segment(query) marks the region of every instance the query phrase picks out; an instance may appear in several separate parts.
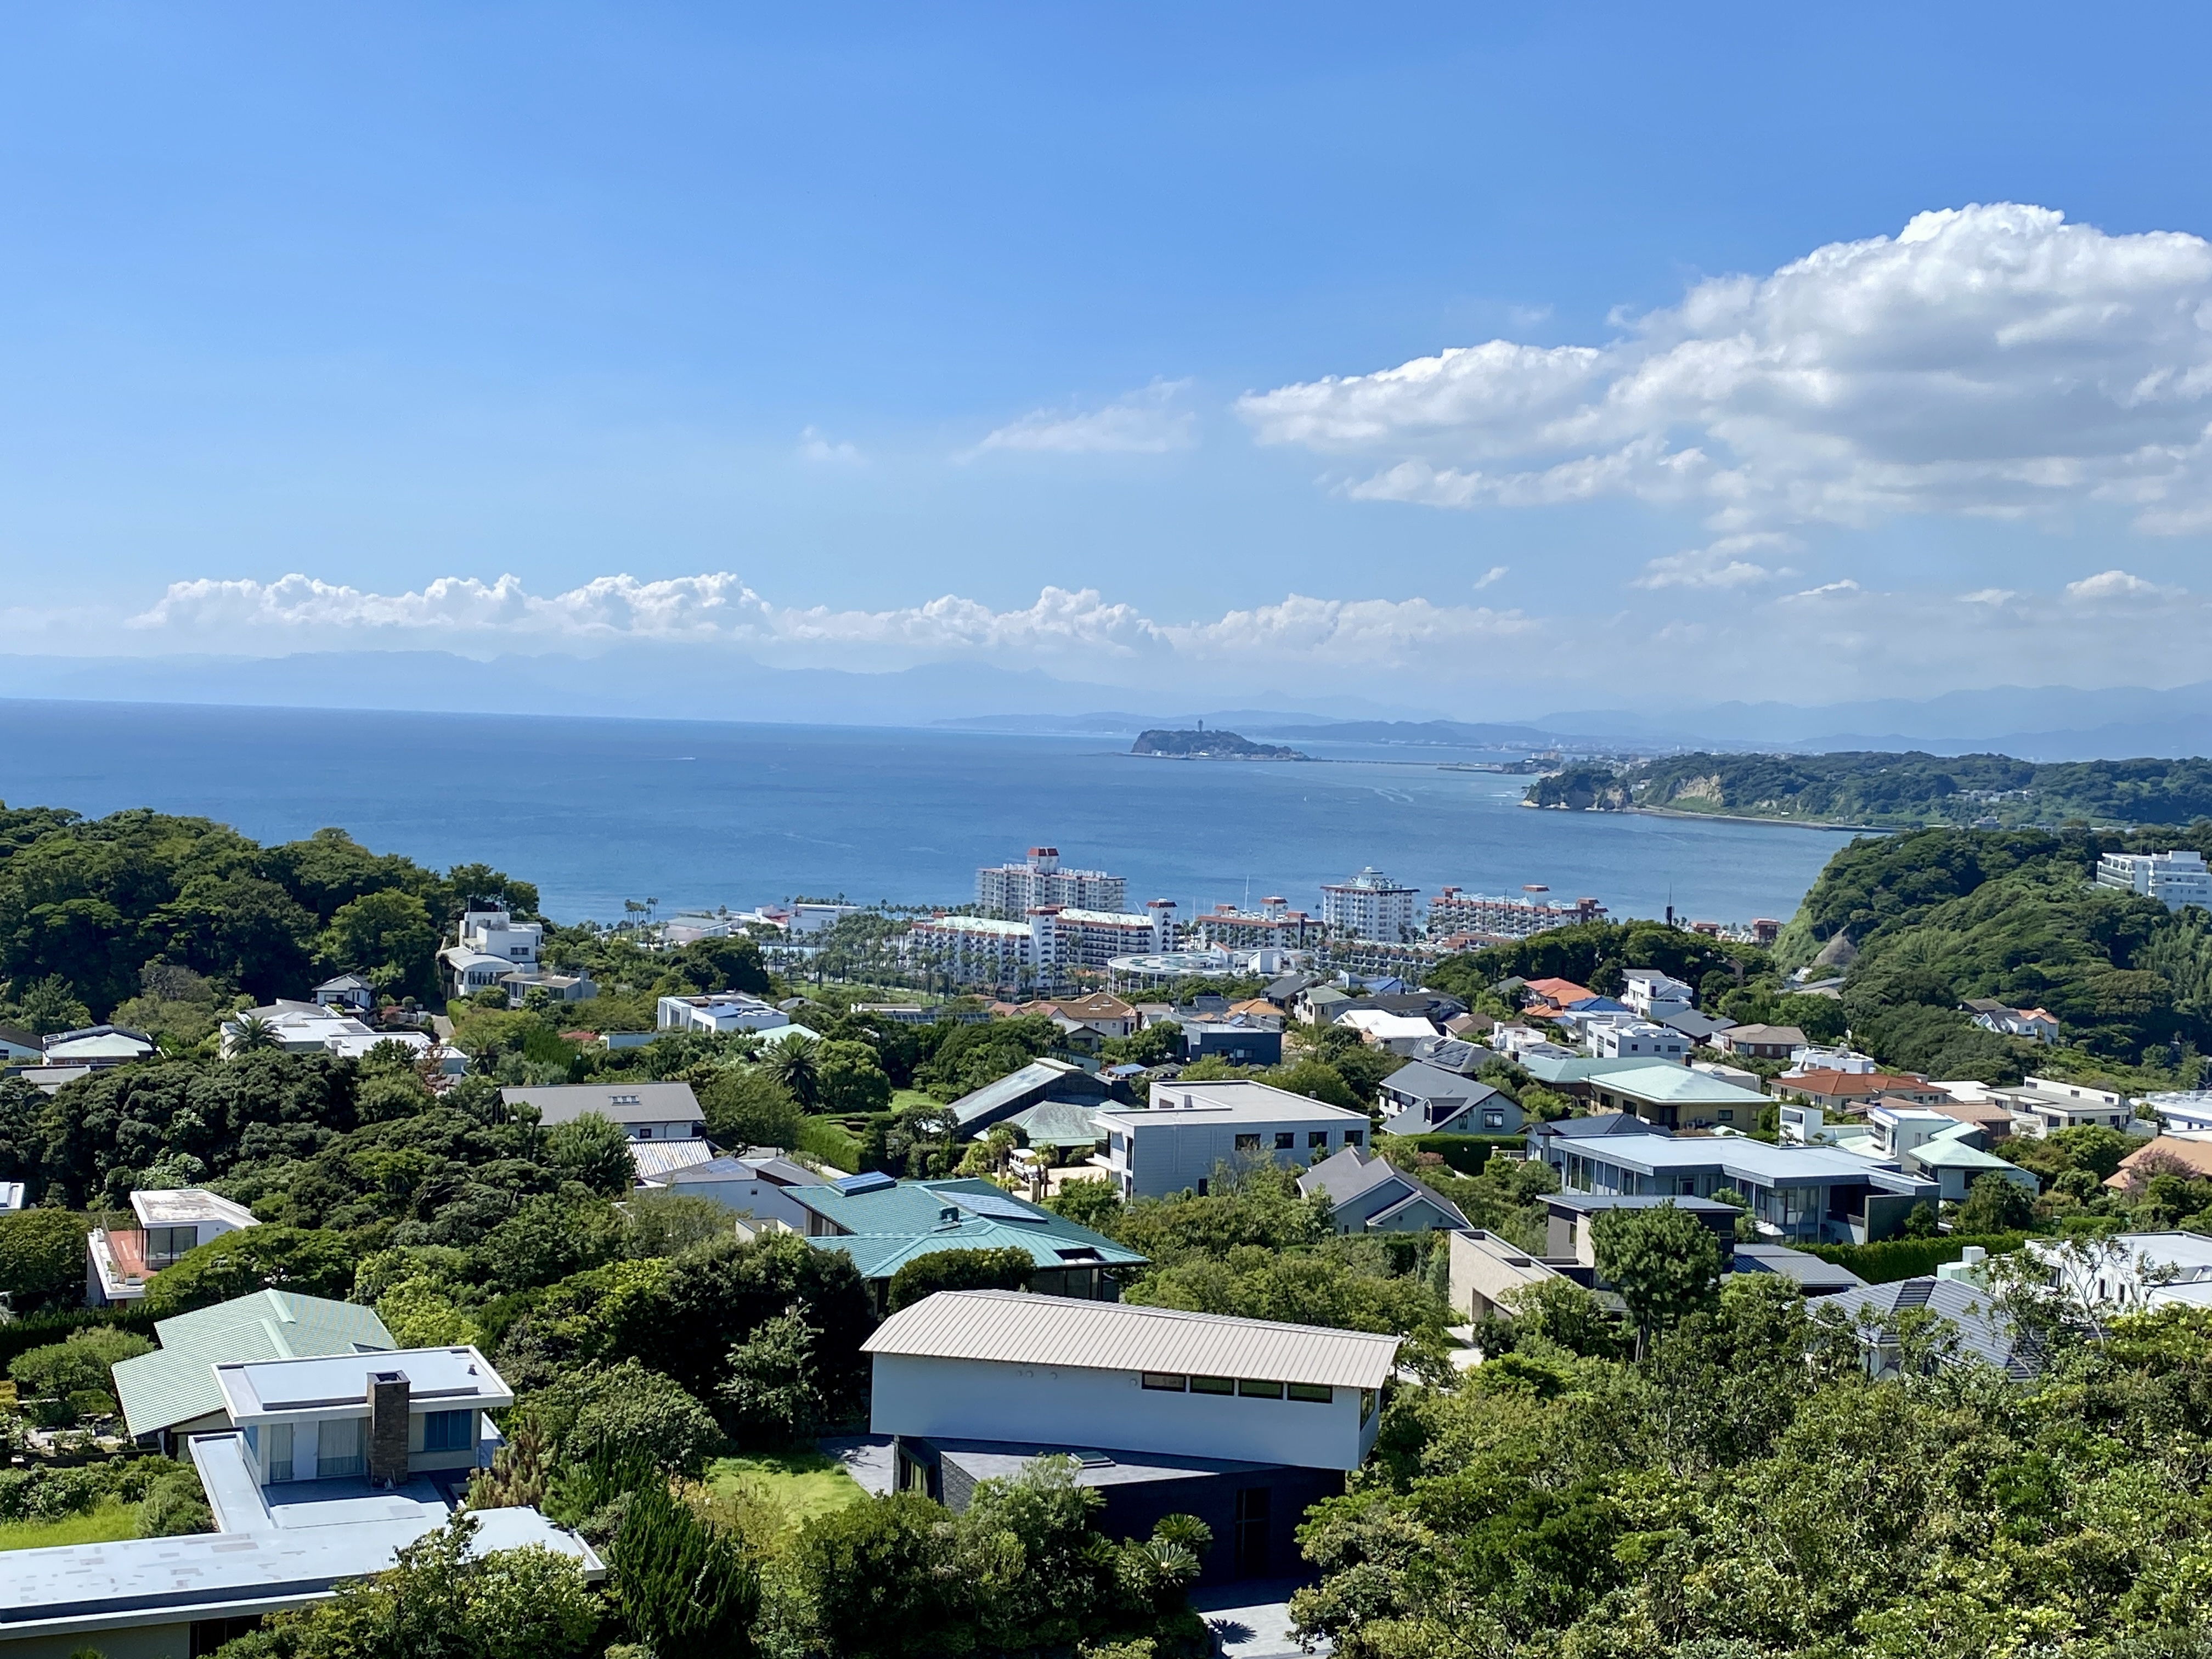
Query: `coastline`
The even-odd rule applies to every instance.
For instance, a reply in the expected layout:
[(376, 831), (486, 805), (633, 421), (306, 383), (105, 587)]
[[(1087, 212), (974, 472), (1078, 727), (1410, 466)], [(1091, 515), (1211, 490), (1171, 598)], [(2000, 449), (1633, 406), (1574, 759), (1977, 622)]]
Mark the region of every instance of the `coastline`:
[(1819, 820), (1685, 811), (1672, 808), (1636, 805), (1615, 808), (1591, 808), (1545, 807), (1524, 799), (1517, 805), (1536, 811), (1583, 811), (1600, 815), (1610, 813), (1651, 816), (1682, 820), (1751, 824), (1857, 834), (1897, 834), (1914, 826), (1886, 826)]

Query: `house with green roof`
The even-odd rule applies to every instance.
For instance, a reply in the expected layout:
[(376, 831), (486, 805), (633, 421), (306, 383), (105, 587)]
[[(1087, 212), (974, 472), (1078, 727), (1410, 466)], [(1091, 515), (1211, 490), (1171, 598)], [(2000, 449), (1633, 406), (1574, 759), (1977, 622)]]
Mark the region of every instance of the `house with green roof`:
[(1148, 1258), (982, 1179), (891, 1182), (882, 1176), (864, 1176), (828, 1186), (791, 1188), (787, 1195), (809, 1212), (805, 1235), (816, 1248), (839, 1250), (852, 1258), (881, 1310), (889, 1280), (908, 1261), (944, 1250), (1018, 1249), (1027, 1252), (1036, 1267), (1029, 1288), (1036, 1293), (1098, 1301), (1118, 1300), (1120, 1276), (1147, 1264)]
[(1591, 1076), (1588, 1080), (1595, 1113), (1627, 1112), (1664, 1129), (1723, 1127), (1747, 1132), (1758, 1128), (1761, 1109), (1770, 1103), (1765, 1095), (1676, 1063), (1648, 1061), (1632, 1067)]
[(137, 1443), (173, 1456), (191, 1434), (225, 1431), (234, 1427), (213, 1370), (218, 1364), (392, 1351), (399, 1346), (372, 1308), (266, 1288), (253, 1294), (156, 1322), (157, 1352), (121, 1361), (112, 1369), (117, 1394), (130, 1433)]

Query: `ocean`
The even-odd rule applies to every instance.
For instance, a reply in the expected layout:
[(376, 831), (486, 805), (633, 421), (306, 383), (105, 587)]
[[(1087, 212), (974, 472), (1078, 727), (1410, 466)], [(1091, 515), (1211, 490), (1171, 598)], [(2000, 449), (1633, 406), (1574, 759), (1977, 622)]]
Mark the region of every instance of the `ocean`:
[(1617, 917), (1677, 915), (1728, 922), (1789, 915), (1844, 836), (1803, 828), (1521, 809), (1525, 778), (1441, 769), (1449, 751), (1307, 744), (1326, 763), (1231, 763), (1133, 758), (1125, 739), (830, 726), (8, 700), (0, 702), (0, 797), (8, 805), (52, 805), (96, 816), (132, 805), (216, 818), (266, 842), (341, 825), (369, 848), (440, 867), (480, 860), (539, 884), (545, 913), (561, 921), (620, 919), (625, 900), (657, 899), (660, 913), (811, 896), (954, 904), (972, 897), (975, 868), (1054, 844), (1065, 863), (1125, 874), (1131, 902), (1172, 897), (1184, 914), (1276, 894), (1311, 910), (1322, 885), (1371, 865), (1415, 887), (1513, 894), (1540, 882), (1559, 900), (1595, 896)]

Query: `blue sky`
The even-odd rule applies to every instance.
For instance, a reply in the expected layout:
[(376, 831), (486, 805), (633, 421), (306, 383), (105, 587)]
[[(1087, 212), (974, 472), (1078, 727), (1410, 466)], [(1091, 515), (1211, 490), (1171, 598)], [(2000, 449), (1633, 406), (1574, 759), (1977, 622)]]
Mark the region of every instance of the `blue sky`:
[[(131, 653), (434, 642), (475, 653), (701, 639), (772, 662), (889, 668), (949, 656), (1121, 684), (1427, 684), (1457, 713), (1515, 712), (1513, 695), (1667, 684), (1683, 697), (1755, 690), (1796, 701), (1996, 683), (2172, 684), (2205, 678), (2201, 568), (2212, 511), (2212, 275), (2202, 9), (1914, 8), (1269, 8), (170, 7), (100, 4), (0, 14), (0, 618), (21, 650)], [(1882, 248), (1744, 297), (1713, 284), (1886, 237)], [(1373, 376), (1495, 339), (1518, 349), (1393, 382)], [(1896, 241), (1916, 216), (1981, 203), (2052, 210), (1948, 222)], [(1745, 340), (1759, 363), (1715, 391), (1711, 362)]]

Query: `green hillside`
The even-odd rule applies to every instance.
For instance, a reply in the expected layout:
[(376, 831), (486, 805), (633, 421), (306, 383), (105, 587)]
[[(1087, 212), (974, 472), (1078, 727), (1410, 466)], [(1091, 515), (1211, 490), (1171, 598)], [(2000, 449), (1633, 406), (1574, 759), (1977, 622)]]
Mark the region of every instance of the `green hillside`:
[(2212, 762), (2200, 757), (2037, 763), (1993, 754), (1954, 757), (1870, 751), (1814, 755), (1695, 753), (1660, 758), (1618, 770), (1588, 765), (1537, 783), (1527, 797), (1534, 805), (1607, 811), (1631, 805), (1676, 811), (1888, 826), (2121, 824), (2185, 825), (2212, 815)]

